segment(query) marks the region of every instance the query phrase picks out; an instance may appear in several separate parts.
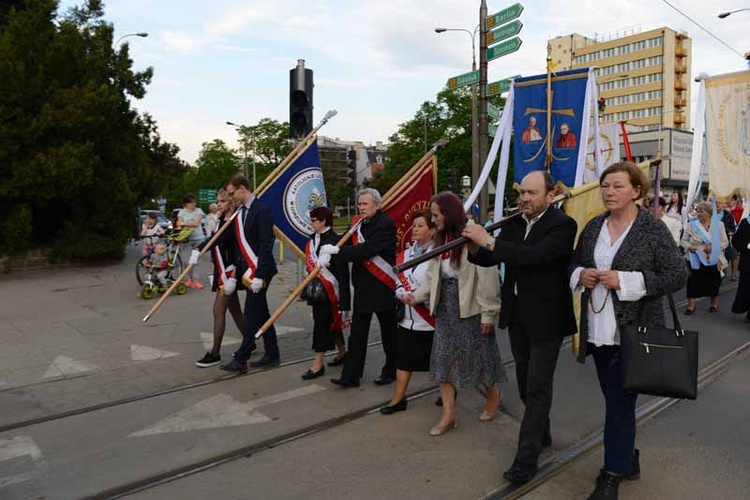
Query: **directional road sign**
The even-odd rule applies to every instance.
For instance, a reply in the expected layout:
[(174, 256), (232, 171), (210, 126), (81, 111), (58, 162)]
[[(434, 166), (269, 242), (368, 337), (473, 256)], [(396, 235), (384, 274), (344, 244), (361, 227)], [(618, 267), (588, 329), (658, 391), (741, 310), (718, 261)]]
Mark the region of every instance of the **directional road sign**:
[(486, 95), (489, 96), (495, 95), (501, 93), (508, 92), (510, 89), (511, 80), (516, 78), (520, 78), (520, 75), (515, 75), (517, 76), (490, 83), (487, 86)]
[(507, 39), (519, 33), (523, 25), (519, 19), (487, 33), (486, 36), (486, 43), (488, 46)]
[(487, 49), (487, 62), (504, 56), (512, 53), (518, 50), (522, 43), (521, 38), (515, 37), (506, 41), (494, 46)]
[(216, 203), (217, 190), (213, 189), (199, 189), (199, 201), (201, 204), (212, 203)]
[(487, 17), (486, 22), (486, 28), (489, 29), (496, 27), (518, 18), (521, 14), (523, 10), (523, 7), (519, 2), (507, 8), (502, 10), (497, 13)]
[(502, 113), (502, 108), (495, 106), (491, 103), (487, 103), (487, 114), (491, 117), (496, 119), (500, 119), (501, 111)]
[(447, 85), (450, 90), (460, 87), (472, 85), (479, 83), (480, 79), (479, 72), (478, 70), (470, 72), (448, 79)]
[(488, 135), (491, 137), (495, 137), (497, 132), (498, 126), (496, 125), (489, 125), (488, 130)]

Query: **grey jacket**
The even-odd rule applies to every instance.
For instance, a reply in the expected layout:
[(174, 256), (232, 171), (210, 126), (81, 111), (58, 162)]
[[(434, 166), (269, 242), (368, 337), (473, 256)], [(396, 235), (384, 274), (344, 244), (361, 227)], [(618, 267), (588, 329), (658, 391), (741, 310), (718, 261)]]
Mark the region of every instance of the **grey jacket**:
[[(610, 295), (618, 324), (636, 324), (641, 302), (643, 306), (642, 326), (665, 326), (663, 303), (663, 295), (677, 291), (684, 286), (687, 276), (685, 263), (666, 225), (641, 208), (632, 227), (612, 261), (612, 269), (622, 271), (635, 271), (643, 273), (647, 295), (638, 301), (632, 302), (619, 302), (616, 292)], [(594, 249), (605, 218), (609, 216), (608, 211), (590, 220), (581, 234), (571, 262), (570, 274), (578, 267), (595, 268)], [(588, 324), (587, 314), (590, 292), (587, 288), (581, 296), (580, 343), (578, 361), (583, 363), (587, 354)]]

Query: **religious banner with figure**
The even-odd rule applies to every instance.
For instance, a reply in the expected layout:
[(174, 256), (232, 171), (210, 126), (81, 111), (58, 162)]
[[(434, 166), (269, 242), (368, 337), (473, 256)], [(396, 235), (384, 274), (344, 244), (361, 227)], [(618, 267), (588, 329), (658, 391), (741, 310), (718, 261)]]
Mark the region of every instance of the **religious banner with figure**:
[(587, 151), (587, 142), (581, 143), (588, 140), (592, 113), (592, 101), (595, 97), (595, 84), (593, 75), (588, 68), (559, 72), (553, 75), (540, 75), (516, 79), (514, 83), (514, 100), (513, 127), (515, 139), (514, 144), (514, 180), (518, 183), (531, 171), (548, 170), (553, 178), (568, 187), (578, 186), (582, 183)]
[(310, 221), (309, 210), (319, 206), (327, 206), (327, 200), (317, 141), (313, 140), (310, 144), (291, 165), (278, 175), (259, 198), (270, 208), (273, 215), (275, 224), (274, 231), (298, 256), (304, 256), (304, 248), (314, 230)]
[(744, 192), (750, 188), (750, 70), (705, 78), (705, 95), (706, 165), (711, 190), (716, 196), (726, 197), (739, 190)]
[(593, 129), (589, 132), (585, 169), (583, 175), (583, 184), (599, 179), (600, 173), (609, 166), (616, 162), (620, 161), (620, 125), (616, 122), (599, 124), (599, 151), (601, 158), (601, 171), (598, 171), (594, 148), (595, 138), (595, 133)]
[(430, 208), (430, 200), (437, 192), (437, 159), (433, 156), (430, 160), (424, 163), (417, 171), (408, 173), (411, 177), (405, 182), (399, 190), (393, 193), (383, 204), (382, 209), (395, 223), (397, 234), (397, 253), (402, 251), (412, 242), (412, 227), (413, 223), (412, 214), (416, 211)]

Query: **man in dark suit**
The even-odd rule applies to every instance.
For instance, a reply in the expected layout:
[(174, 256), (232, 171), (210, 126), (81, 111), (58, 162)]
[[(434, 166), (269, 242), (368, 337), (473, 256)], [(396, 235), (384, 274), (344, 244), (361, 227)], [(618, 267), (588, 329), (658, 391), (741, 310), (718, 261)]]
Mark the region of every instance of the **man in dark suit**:
[(537, 171), (528, 174), (521, 182), (519, 207), (523, 214), (504, 227), (496, 241), (479, 225), (467, 226), (463, 235), (472, 240), (470, 261), (486, 267), (505, 262), (505, 280), (501, 290), (502, 304), (499, 319), (499, 328), (508, 328), (512, 353), (515, 361), (518, 387), (525, 409), (519, 434), (518, 450), (513, 464), (502, 476), (513, 483), (526, 483), (536, 474), (538, 457), (543, 446), (551, 446), (549, 415), (552, 399), (554, 372), (563, 338), (577, 331), (567, 271), (577, 229), (575, 221), (551, 205), (554, 198), (554, 183), (547, 172)]
[(394, 222), (380, 210), (381, 196), (377, 190), (368, 188), (360, 191), (358, 195), (358, 208), (362, 221), (359, 230), (353, 236), (352, 240), (354, 244), (341, 247), (333, 245), (325, 245), (321, 247), (320, 253), (339, 254), (340, 260), (353, 263), (351, 277), (355, 293), (349, 347), (341, 377), (330, 382), (343, 387), (358, 387), (363, 373), (365, 363), (369, 330), (373, 314), (377, 315), (381, 330), (381, 337), (386, 359), (380, 375), (374, 381), (378, 386), (394, 382), (396, 373), (396, 338), (397, 324), (395, 295), (396, 277), (391, 268), (395, 264), (396, 248), (396, 231)]
[[(225, 285), (225, 294), (231, 294), (237, 289), (246, 290), (245, 311), (245, 327), (242, 344), (235, 353), (233, 360), (220, 367), (224, 371), (243, 373), (247, 372), (247, 362), (252, 352), (256, 349), (255, 334), (270, 316), (266, 293), (271, 280), (277, 271), (272, 252), (275, 238), (273, 231), (273, 217), (269, 208), (254, 196), (244, 175), (236, 174), (226, 186), (227, 193), (239, 206), (239, 212), (233, 223), (233, 227), (227, 229), (230, 233), (228, 241), (235, 246), (237, 258), (235, 275), (240, 278), (239, 284), (234, 277), (228, 279)], [(257, 361), (250, 364), (254, 367), (279, 366), (280, 358), (275, 328), (273, 326), (264, 332), (263, 339), (265, 351), (264, 356)]]

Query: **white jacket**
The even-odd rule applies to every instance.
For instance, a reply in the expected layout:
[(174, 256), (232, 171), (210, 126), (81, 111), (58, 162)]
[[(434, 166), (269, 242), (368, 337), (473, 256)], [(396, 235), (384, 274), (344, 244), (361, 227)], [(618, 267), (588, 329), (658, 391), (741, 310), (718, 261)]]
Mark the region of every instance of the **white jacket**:
[[(405, 307), (405, 312), (404, 319), (398, 324), (403, 328), (416, 331), (433, 331), (434, 327), (427, 322), (415, 309), (407, 304)], [(427, 281), (427, 277), (430, 261), (427, 261), (403, 272), (405, 276), (409, 281), (412, 292), (416, 291), (419, 287)], [(415, 247), (413, 246), (405, 250), (404, 262), (415, 258), (414, 251)], [(403, 284), (399, 281), (397, 288), (403, 288)], [(430, 251), (432, 247), (431, 243), (425, 251)]]

